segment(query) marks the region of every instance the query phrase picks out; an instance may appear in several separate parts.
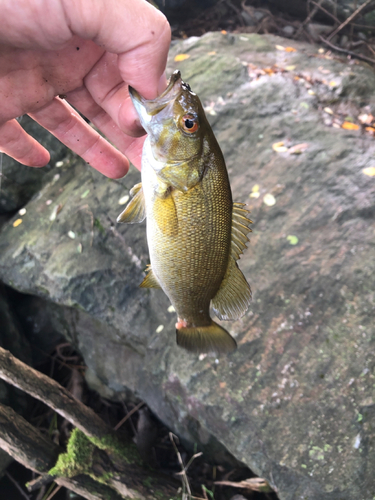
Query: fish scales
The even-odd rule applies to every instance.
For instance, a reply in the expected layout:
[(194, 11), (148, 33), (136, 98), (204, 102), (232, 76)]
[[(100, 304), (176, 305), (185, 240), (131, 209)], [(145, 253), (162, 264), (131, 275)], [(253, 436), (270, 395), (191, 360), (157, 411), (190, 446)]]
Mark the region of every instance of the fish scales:
[[(154, 242), (150, 248), (150, 256), (152, 268), (164, 291), (171, 301), (179, 317), (189, 322), (197, 322), (198, 318), (206, 325), (210, 324), (209, 307), (210, 301), (219, 288), (224, 277), (230, 246), (232, 203), (230, 188), (224, 163), (218, 162), (218, 168), (210, 169), (199, 184), (189, 190), (189, 198), (185, 193), (175, 190), (171, 193), (176, 208), (178, 225), (178, 235), (167, 236), (158, 225), (153, 214), (152, 207), (154, 202), (153, 198), (148, 196), (151, 174), (148, 168), (143, 169), (142, 183), (145, 194), (147, 221), (147, 230), (148, 240)], [(226, 185), (228, 189), (221, 189)]]
[(129, 223), (140, 222), (147, 217), (147, 237), (151, 263), (141, 287), (162, 288), (175, 308), (177, 314), (176, 333), (178, 345), (192, 352), (204, 352), (227, 353), (236, 348), (236, 342), (226, 330), (212, 320), (210, 314), (210, 304), (218, 319), (230, 320), (237, 319), (245, 314), (251, 299), (251, 289), (236, 263), (246, 246), (250, 222), (244, 203), (233, 203), (227, 171), (222, 153), (205, 115), (199, 99), (182, 80), (178, 70), (172, 76), (166, 90), (155, 100), (146, 100), (133, 89), (128, 89), (143, 126), (148, 134), (144, 145), (142, 159), (142, 182), (133, 187), (130, 192), (132, 199), (117, 220)]

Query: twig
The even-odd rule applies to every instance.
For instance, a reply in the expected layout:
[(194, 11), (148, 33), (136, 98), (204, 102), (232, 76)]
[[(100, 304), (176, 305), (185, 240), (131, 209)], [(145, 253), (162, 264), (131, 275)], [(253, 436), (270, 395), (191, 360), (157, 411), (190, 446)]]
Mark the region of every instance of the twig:
[(24, 498), (26, 498), (26, 500), (30, 500), (30, 498), (27, 494), (21, 487), (18, 483), (11, 475), (7, 470), (5, 473), (5, 474), (8, 478), (14, 485)]
[(330, 34), (327, 40), (329, 41), (330, 40), (340, 31), (356, 17), (357, 17), (362, 10), (370, 3), (374, 0), (367, 0), (359, 7), (341, 24)]
[(310, 0), (310, 2), (314, 4), (316, 6), (335, 21), (338, 25), (340, 25), (340, 21), (339, 20), (335, 15), (331, 13), (327, 10), (320, 4), (317, 4), (314, 0)]
[(144, 404), (144, 402), (140, 402), (130, 411), (122, 418), (114, 428), (115, 431), (117, 431), (130, 417), (132, 415), (140, 409)]
[(60, 485), (56, 487), (46, 499), (47, 500), (51, 500), (55, 495), (61, 488), (62, 486)]
[(334, 45), (327, 40), (325, 39), (321, 36), (319, 36), (320, 40), (334, 50), (335, 50), (339, 52), (344, 53), (358, 59), (368, 62), (372, 64), (375, 64), (375, 60), (357, 53), (338, 47)]
[(44, 486), (53, 482), (53, 478), (51, 475), (47, 474), (43, 474), (41, 475), (35, 479), (26, 483), (27, 491), (32, 492), (39, 489), (43, 486)]
[(297, 39), (299, 37), (303, 30), (305, 25), (314, 17), (318, 10), (323, 0), (319, 0), (319, 4), (315, 4), (315, 6), (305, 19), (301, 24), (294, 36), (294, 39)]
[(183, 463), (181, 455), (178, 450), (178, 449), (174, 440), (175, 435), (171, 432), (169, 432), (169, 436), (173, 446), (179, 462), (181, 468), (181, 472), (183, 484), (186, 488), (189, 498), (192, 495), (184, 464)]

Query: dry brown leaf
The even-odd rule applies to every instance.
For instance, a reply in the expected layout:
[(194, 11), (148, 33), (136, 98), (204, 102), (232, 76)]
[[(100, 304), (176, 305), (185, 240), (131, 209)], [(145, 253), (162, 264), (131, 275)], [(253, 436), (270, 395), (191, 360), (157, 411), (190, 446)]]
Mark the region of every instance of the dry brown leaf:
[(364, 129), (372, 135), (374, 135), (375, 133), (375, 128), (373, 127), (367, 127)]
[(361, 127), (360, 126), (354, 123), (346, 121), (344, 121), (341, 127), (344, 129), (349, 130), (357, 130)]
[(375, 167), (366, 167), (368, 168), (364, 168), (362, 171), (364, 174), (372, 177), (375, 176)]
[(285, 47), (285, 51), (288, 52), (294, 52), (298, 51), (294, 48), (289, 46), (287, 47)]
[(304, 152), (309, 146), (309, 144), (307, 143), (303, 143), (290, 147), (288, 150), (289, 154), (300, 154)]

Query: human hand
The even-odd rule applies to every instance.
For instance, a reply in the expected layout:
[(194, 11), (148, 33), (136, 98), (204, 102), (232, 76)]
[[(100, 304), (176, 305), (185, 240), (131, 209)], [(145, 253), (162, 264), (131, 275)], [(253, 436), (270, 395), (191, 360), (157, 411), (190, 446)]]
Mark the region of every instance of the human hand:
[[(155, 98), (166, 86), (165, 69), (170, 40), (170, 28), (165, 16), (144, 0), (0, 0), (2, 27), (0, 34), (0, 150), (22, 163), (31, 166), (42, 166), (48, 163), (50, 157), (46, 149), (24, 131), (15, 118), (24, 114), (28, 114), (91, 165), (108, 177), (119, 178), (127, 173), (130, 159), (139, 169), (144, 130), (141, 127), (128, 93), (128, 85), (134, 87), (140, 94), (149, 99)], [(112, 146), (81, 118), (68, 102), (92, 122), (118, 149)]]

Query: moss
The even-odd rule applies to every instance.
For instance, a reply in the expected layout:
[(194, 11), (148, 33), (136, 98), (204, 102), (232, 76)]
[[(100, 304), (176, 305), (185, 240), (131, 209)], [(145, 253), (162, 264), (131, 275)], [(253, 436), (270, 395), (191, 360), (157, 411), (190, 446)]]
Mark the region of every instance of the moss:
[(92, 437), (87, 438), (92, 444), (101, 449), (109, 453), (113, 453), (118, 455), (125, 463), (130, 464), (143, 464), (142, 460), (139, 455), (138, 451), (136, 447), (133, 443), (125, 444), (123, 443), (113, 435), (109, 434), (100, 439)]
[(104, 228), (99, 220), (100, 219), (95, 218), (94, 223), (94, 227), (97, 228), (103, 235), (105, 232), (105, 228)]
[(90, 467), (91, 467), (93, 454), (95, 447), (89, 440), (78, 428), (73, 430), (68, 443), (66, 453), (60, 454), (55, 466), (49, 471), (49, 475), (64, 477), (72, 477), (79, 474), (87, 473)]

